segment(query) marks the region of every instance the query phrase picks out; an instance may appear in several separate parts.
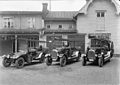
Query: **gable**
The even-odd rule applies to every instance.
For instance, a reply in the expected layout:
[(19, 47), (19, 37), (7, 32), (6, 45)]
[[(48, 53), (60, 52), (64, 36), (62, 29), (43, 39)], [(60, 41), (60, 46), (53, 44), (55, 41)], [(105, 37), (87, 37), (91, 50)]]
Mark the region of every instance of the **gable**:
[[(86, 4), (83, 6), (75, 16), (77, 16), (79, 14), (87, 14), (88, 13), (88, 9), (91, 4), (94, 3), (95, 0), (87, 0)], [(118, 3), (114, 0), (106, 0), (113, 4), (116, 10), (116, 14), (119, 15), (120, 13), (120, 7)]]

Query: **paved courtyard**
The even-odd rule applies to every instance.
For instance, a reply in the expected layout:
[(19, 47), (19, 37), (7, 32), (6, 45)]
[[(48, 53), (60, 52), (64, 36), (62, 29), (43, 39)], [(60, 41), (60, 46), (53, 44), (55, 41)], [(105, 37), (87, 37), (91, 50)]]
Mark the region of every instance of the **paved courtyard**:
[(70, 63), (64, 67), (60, 67), (58, 63), (55, 63), (51, 66), (46, 66), (45, 63), (41, 64), (35, 63), (31, 65), (27, 65), (23, 68), (21, 69), (17, 69), (13, 66), (12, 66), (8, 68), (3, 67), (1, 63), (1, 58), (0, 61), (0, 85), (119, 85), (119, 75), (120, 69), (119, 71), (120, 58), (116, 57), (115, 57), (111, 59), (111, 62), (108, 62), (101, 68), (96, 65), (92, 64), (89, 63), (87, 66), (82, 66), (81, 64), (81, 60), (80, 62), (76, 62)]

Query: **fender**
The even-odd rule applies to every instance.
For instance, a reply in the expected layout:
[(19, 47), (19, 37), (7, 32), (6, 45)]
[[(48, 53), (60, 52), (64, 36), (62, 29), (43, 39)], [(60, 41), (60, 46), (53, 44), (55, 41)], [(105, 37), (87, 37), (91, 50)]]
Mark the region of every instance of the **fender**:
[(81, 54), (81, 58), (85, 58), (86, 56), (86, 54)]
[(43, 52), (41, 52), (38, 56), (37, 58), (41, 58), (41, 57), (43, 54)]
[(4, 56), (0, 56), (3, 58), (10, 58), (10, 55), (2, 55)]
[(45, 58), (50, 57), (51, 57), (51, 56), (50, 52), (49, 54), (47, 54), (46, 53)]
[(72, 55), (73, 56), (78, 57), (79, 53), (79, 51), (74, 51)]
[(59, 54), (59, 56), (60, 58), (64, 56), (66, 54)]

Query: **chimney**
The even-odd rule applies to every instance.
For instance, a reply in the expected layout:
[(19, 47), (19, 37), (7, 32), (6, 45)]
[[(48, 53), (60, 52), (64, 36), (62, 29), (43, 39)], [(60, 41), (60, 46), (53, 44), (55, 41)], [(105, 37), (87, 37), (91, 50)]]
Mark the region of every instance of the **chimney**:
[(47, 12), (48, 11), (47, 6), (48, 8), (48, 3), (44, 3), (42, 4), (43, 6), (42, 12)]
[(42, 6), (43, 4), (42, 15), (43, 19), (45, 19), (49, 11), (48, 12), (47, 6), (48, 8), (48, 3), (43, 3)]

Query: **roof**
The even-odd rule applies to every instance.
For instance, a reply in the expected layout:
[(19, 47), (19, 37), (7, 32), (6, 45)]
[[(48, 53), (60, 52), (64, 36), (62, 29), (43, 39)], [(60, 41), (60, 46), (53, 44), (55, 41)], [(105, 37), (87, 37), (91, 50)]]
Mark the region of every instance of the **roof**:
[(58, 34), (62, 34), (60, 33), (65, 34), (72, 34), (77, 33), (77, 30), (54, 30), (50, 29), (48, 30), (49, 29), (45, 30), (45, 34), (55, 34), (53, 33)]
[(43, 30), (41, 29), (15, 29), (13, 28), (9, 29), (5, 28), (7, 29), (0, 29), (0, 34), (39, 34), (40, 30)]
[(46, 17), (45, 20), (73, 20), (73, 18), (78, 11), (49, 11), (49, 12)]
[[(94, 0), (88, 0), (88, 1), (79, 11), (75, 16), (77, 16), (79, 14), (87, 14), (87, 10), (90, 4), (93, 3)], [(116, 12), (117, 16), (118, 15), (120, 14), (120, 5), (115, 1), (117, 0), (111, 0), (111, 1), (114, 5), (117, 11)]]
[(42, 14), (42, 11), (0, 11), (0, 14)]

